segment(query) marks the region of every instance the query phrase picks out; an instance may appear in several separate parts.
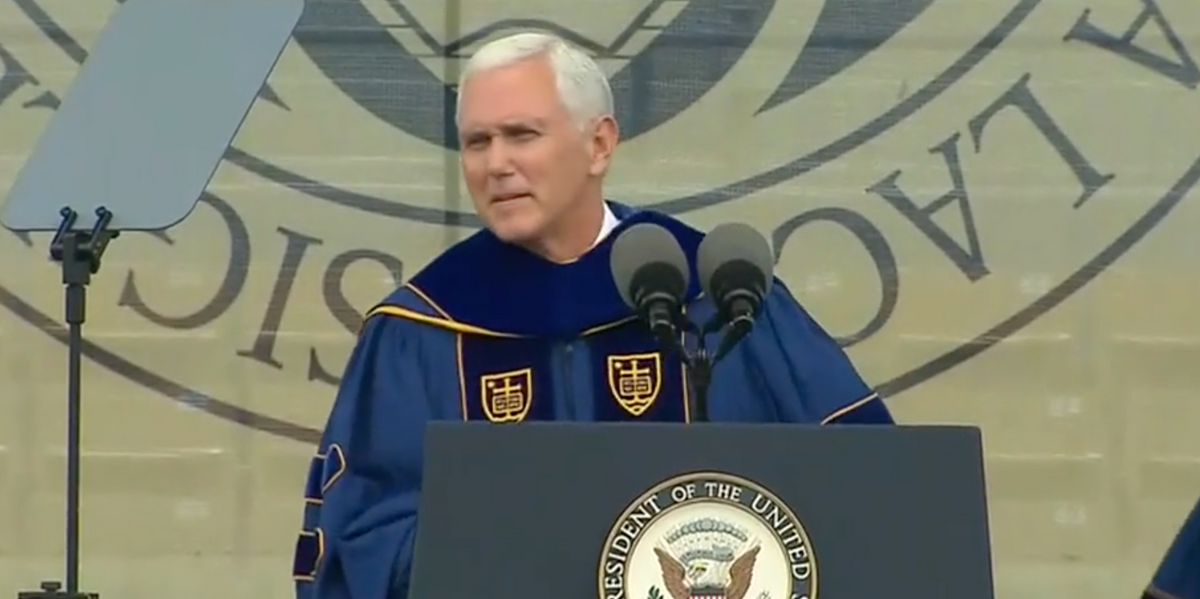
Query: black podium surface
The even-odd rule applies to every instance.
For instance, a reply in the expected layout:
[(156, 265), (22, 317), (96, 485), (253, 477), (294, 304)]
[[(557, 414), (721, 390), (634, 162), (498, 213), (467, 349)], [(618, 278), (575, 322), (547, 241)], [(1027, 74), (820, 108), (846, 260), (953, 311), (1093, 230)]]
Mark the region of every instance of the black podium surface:
[(885, 427), (712, 424), (609, 424), (553, 422), (502, 426), (470, 423), (432, 423), (428, 429), (426, 461), (410, 599), (494, 596), (540, 598), (661, 599), (926, 599), (933, 596), (960, 599), (991, 599), (993, 595), (981, 438), (978, 428), (933, 426)]

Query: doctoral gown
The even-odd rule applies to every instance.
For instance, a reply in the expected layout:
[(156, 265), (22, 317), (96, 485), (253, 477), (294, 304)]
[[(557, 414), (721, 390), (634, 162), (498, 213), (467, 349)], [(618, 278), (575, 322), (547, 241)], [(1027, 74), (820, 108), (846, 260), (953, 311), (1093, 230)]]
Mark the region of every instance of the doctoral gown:
[[(551, 263), (484, 230), (453, 246), (368, 313), (348, 363), (307, 480), (303, 526), (295, 549), (294, 571), (298, 597), (325, 599), (405, 599), (407, 592), (422, 474), (424, 425), (431, 420), (475, 420), (506, 424), (543, 420), (649, 422), (690, 422), (690, 380), (678, 352), (665, 352), (621, 298), (611, 278), (609, 262), (613, 240), (627, 227), (649, 221), (673, 232), (692, 265), (684, 312), (696, 322), (705, 323), (716, 311), (696, 284), (695, 253), (704, 233), (664, 214), (608, 203), (621, 224), (577, 262)], [(709, 421), (754, 422), (893, 424), (884, 402), (860, 376), (842, 349), (776, 278), (751, 331), (713, 370), (709, 392)]]

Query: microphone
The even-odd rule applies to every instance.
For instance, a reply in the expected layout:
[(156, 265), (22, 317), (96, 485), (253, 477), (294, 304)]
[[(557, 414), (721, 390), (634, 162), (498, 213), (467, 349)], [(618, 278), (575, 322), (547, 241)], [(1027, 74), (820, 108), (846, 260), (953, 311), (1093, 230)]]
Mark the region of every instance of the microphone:
[(774, 254), (767, 240), (748, 224), (729, 223), (716, 226), (701, 242), (697, 251), (697, 269), (703, 291), (711, 298), (717, 309), (717, 322), (730, 327), (723, 341), (718, 357), (727, 352), (750, 331), (773, 282)]
[(681, 305), (689, 283), (689, 265), (682, 248), (673, 235), (663, 227), (647, 223), (642, 223), (630, 227), (621, 233), (614, 242), (610, 257), (610, 268), (614, 282), (625, 304), (633, 308), (641, 319), (646, 322), (664, 347), (678, 348), (680, 343), (677, 323), (681, 313)]

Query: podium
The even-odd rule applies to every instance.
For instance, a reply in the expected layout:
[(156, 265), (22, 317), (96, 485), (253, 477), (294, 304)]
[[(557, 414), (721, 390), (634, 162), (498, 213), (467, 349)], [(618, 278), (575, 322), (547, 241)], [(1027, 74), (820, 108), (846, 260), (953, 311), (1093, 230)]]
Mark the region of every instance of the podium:
[(778, 424), (731, 424), (525, 423), (515, 426), (437, 422), (427, 428), (425, 470), (409, 599), (498, 596), (544, 599), (927, 599), (934, 596), (961, 599), (992, 599), (993, 593), (981, 436), (978, 428), (946, 426), (809, 426)]

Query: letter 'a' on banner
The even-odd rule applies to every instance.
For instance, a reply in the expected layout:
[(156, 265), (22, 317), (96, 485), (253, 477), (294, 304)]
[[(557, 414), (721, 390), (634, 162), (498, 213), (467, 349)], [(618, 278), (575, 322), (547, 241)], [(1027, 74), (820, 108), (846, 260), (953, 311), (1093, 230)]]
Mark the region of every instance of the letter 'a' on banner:
[(81, 364), (87, 285), (99, 270), (106, 245), (122, 231), (158, 231), (177, 225), (191, 213), (285, 48), (303, 12), (305, 0), (129, 0), (117, 7), (15, 182), (0, 213), (0, 224), (16, 232), (53, 231), (49, 256), (62, 265), (68, 342), (68, 405), (65, 593), (59, 581), (42, 582), (40, 591), (20, 592), (17, 599), (95, 599), (98, 594), (79, 591)]

